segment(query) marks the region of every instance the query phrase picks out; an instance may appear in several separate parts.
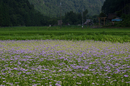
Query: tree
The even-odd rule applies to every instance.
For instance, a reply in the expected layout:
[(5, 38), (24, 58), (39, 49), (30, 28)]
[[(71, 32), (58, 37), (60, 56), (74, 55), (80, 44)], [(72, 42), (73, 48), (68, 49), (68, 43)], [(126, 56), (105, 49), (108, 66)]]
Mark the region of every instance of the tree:
[(99, 17), (106, 17), (106, 16), (102, 11), (99, 15)]
[(77, 14), (72, 11), (68, 12), (65, 14), (64, 22), (67, 24), (68, 23), (73, 25), (77, 24), (78, 18)]
[(4, 4), (2, 0), (1, 2), (0, 7), (0, 26), (9, 26), (10, 24), (10, 20), (8, 7), (5, 3)]
[(102, 12), (103, 12), (108, 15), (110, 13), (117, 13), (115, 14), (123, 19), (123, 21), (119, 22), (118, 22), (114, 25), (126, 27), (130, 26), (129, 22), (130, 24), (130, 14), (129, 16), (130, 12), (130, 0), (105, 0), (105, 1), (102, 7)]
[(85, 20), (86, 20), (88, 12), (87, 8), (83, 13), (83, 16)]
[(44, 16), (39, 12), (35, 10), (33, 5), (30, 4), (28, 0), (0, 0), (0, 26), (35, 26), (48, 25), (45, 23), (49, 20), (47, 19), (45, 20), (44, 18), (46, 17), (47, 18), (49, 17)]
[(127, 10), (126, 8), (125, 10), (126, 4), (127, 6), (130, 2), (130, 0), (105, 0), (104, 4), (103, 5), (101, 11), (102, 9), (102, 12), (108, 15), (110, 13), (116, 13), (117, 11), (121, 11), (121, 13), (126, 14)]

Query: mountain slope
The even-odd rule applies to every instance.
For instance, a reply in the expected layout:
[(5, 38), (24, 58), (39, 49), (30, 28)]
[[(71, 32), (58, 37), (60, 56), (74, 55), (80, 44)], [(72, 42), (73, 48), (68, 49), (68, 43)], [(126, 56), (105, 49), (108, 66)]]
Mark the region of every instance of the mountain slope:
[(130, 12), (130, 0), (105, 0), (105, 1), (102, 7), (102, 11), (106, 14), (113, 13), (120, 13), (121, 16), (122, 12), (124, 14), (129, 14)]
[(46, 25), (46, 23), (48, 19), (46, 19), (47, 17), (42, 15), (42, 14), (38, 12), (35, 10), (33, 5), (30, 5), (29, 1), (27, 0), (19, 0), (21, 1), (17, 0), (0, 0), (0, 26), (5, 26), (3, 27), (10, 26), (37, 26)]
[[(61, 0), (61, 11), (63, 16), (66, 12), (72, 11), (77, 12), (81, 12), (82, 10), (83, 7), (85, 9), (83, 10), (88, 9), (89, 13), (87, 14), (92, 15), (99, 14), (104, 1), (105, 0)], [(35, 9), (46, 15), (50, 16), (51, 18), (52, 16), (59, 17), (60, 15), (60, 0), (29, 0), (30, 3), (34, 5)]]

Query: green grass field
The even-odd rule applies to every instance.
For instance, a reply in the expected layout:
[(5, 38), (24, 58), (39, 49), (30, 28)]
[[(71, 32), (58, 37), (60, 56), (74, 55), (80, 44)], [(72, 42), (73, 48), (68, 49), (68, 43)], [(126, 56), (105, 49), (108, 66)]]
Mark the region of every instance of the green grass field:
[(130, 28), (94, 28), (84, 27), (83, 29), (79, 26), (62, 26), (62, 28), (58, 27), (59, 26), (49, 27), (45, 26), (43, 27), (1, 27), (0, 30), (0, 40), (30, 40), (34, 39), (35, 40), (39, 40), (43, 39), (43, 40), (47, 39), (51, 39), (66, 40), (90, 40), (103, 41), (120, 42), (130, 42)]

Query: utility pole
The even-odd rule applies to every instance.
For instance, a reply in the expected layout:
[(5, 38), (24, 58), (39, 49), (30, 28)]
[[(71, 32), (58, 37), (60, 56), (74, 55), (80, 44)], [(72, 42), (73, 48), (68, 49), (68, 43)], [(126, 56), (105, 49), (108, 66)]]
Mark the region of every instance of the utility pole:
[(83, 27), (83, 8), (82, 10), (82, 29)]
[(61, 1), (60, 3), (60, 28), (62, 28), (62, 15), (61, 12), (62, 14), (61, 9)]
[(83, 0), (82, 1), (82, 29), (84, 27), (83, 24)]

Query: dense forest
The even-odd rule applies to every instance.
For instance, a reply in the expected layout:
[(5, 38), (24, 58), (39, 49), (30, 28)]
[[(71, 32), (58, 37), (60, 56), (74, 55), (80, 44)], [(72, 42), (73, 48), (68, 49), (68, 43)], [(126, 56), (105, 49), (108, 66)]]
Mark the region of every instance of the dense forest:
[(28, 0), (0, 0), (0, 26), (36, 26), (43, 25), (47, 25), (47, 23), (48, 17), (42, 16), (44, 15), (34, 9), (34, 6), (30, 4)]
[(88, 9), (88, 14), (91, 15), (96, 15), (100, 13), (101, 11), (101, 7), (103, 4), (104, 0), (29, 0), (30, 3), (34, 5), (34, 8), (42, 13), (51, 17), (53, 16), (55, 17), (59, 17), (60, 15), (60, 9), (63, 16), (64, 14), (65, 16), (65, 13), (72, 11), (76, 13), (78, 13), (82, 11), (82, 9)]
[[(62, 11), (65, 11), (61, 13), (65, 15), (60, 16), (60, 10), (57, 9), (60, 9), (58, 0), (54, 0), (52, 1), (48, 0), (41, 1), (43, 0), (37, 0), (37, 2), (34, 0), (31, 0), (36, 2), (33, 6), (33, 4), (31, 4), (35, 2), (30, 3), (28, 0), (20, 0), (22, 1), (16, 0), (0, 0), (0, 26), (4, 27), (9, 26), (40, 26), (53, 25), (57, 25), (57, 21), (62, 18), (63, 24), (66, 25), (69, 23), (69, 24), (74, 25), (81, 24), (82, 22), (82, 10), (83, 12), (83, 21), (85, 22), (86, 19), (89, 18), (93, 19), (93, 21), (99, 22), (96, 20), (99, 14), (99, 13), (93, 16), (87, 15), (93, 11), (96, 13), (98, 11), (100, 11), (98, 8), (94, 8), (90, 10), (89, 7), (88, 8), (84, 6), (89, 6), (89, 5), (85, 4), (88, 3), (92, 3), (90, 5), (94, 6), (93, 3), (94, 3), (97, 5), (99, 5), (102, 6), (101, 11), (102, 11), (101, 13), (103, 13), (105, 17), (106, 16), (110, 13), (114, 13), (115, 14), (123, 19), (123, 21), (118, 23), (118, 26), (130, 26), (130, 0), (105, 0), (103, 6), (101, 4), (97, 3), (94, 1), (87, 0), (83, 0), (85, 3), (82, 3), (83, 5), (84, 4), (83, 7), (82, 6), (81, 3), (82, 2), (81, 0), (75, 0), (77, 1), (72, 0), (70, 1), (66, 0), (66, 1), (60, 1), (64, 4), (61, 4)], [(39, 6), (41, 5), (37, 3), (40, 3), (45, 7), (41, 7), (45, 9), (41, 10), (45, 13), (42, 13), (34, 8), (39, 5)], [(46, 6), (50, 7), (54, 8), (49, 10)], [(103, 3), (104, 0), (99, 0), (99, 1)], [(68, 4), (68, 5), (64, 7), (65, 3)], [(51, 14), (50, 10), (54, 11)], [(53, 3), (51, 3), (49, 5), (49, 1)], [(57, 14), (57, 18), (52, 16), (56, 16)], [(85, 8), (84, 9), (83, 11), (81, 8)], [(77, 7), (73, 7), (73, 6), (77, 6)], [(79, 7), (80, 9), (79, 9), (77, 8)], [(73, 1), (74, 3), (71, 2)], [(48, 6), (47, 4), (48, 2)], [(39, 9), (41, 9), (40, 7)], [(94, 11), (95, 9), (96, 11)]]
[[(15, 0), (1, 0), (0, 3), (0, 26), (5, 26), (3, 27), (10, 26), (38, 26), (53, 25), (57, 25), (57, 21), (61, 18), (57, 17), (50, 17), (49, 15), (45, 15), (34, 9), (34, 5), (30, 4), (28, 0), (21, 0), (23, 1)], [(62, 20), (65, 25), (69, 23), (69, 24), (74, 25), (81, 24), (82, 22), (82, 17), (81, 12), (77, 13), (73, 11), (68, 11), (70, 12), (66, 12), (64, 16), (62, 16)], [(83, 12), (84, 18), (84, 22), (86, 19), (86, 17), (88, 13), (88, 10), (86, 9), (85, 8)]]
[(118, 26), (126, 26), (124, 27), (130, 26), (130, 0), (105, 0), (104, 4), (103, 5), (101, 11), (102, 9), (102, 11), (106, 16), (110, 14), (111, 13), (118, 15), (117, 16), (122, 18), (123, 20), (123, 21), (118, 23)]
[(102, 12), (103, 12), (108, 15), (110, 13), (117, 13), (118, 16), (121, 16), (123, 14), (129, 14), (130, 12), (130, 0), (105, 0), (105, 1), (102, 7)]

